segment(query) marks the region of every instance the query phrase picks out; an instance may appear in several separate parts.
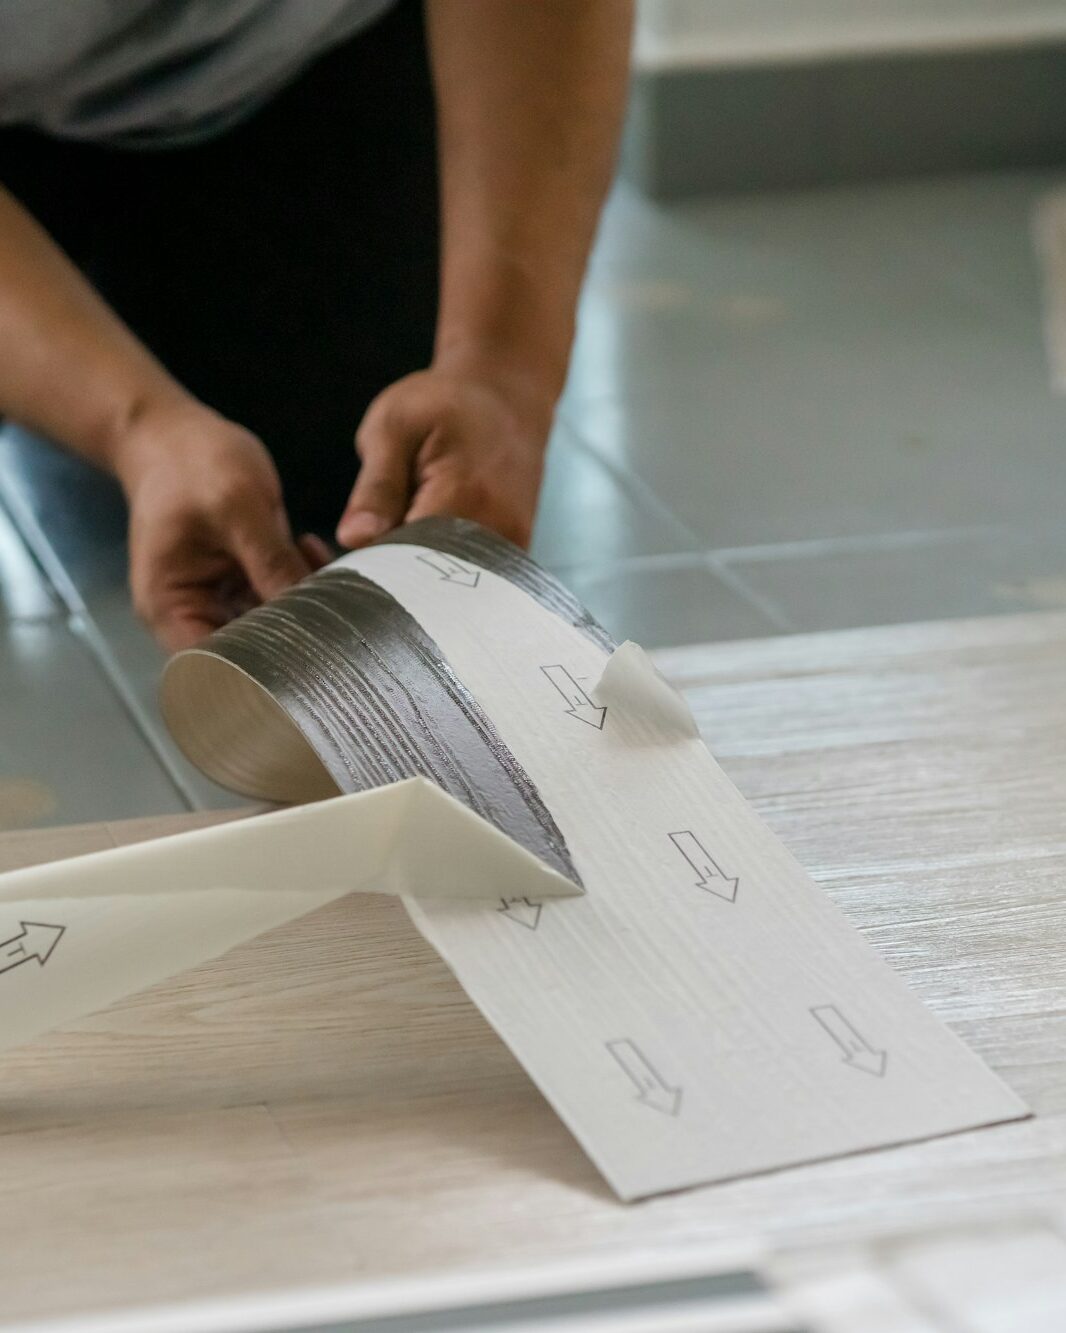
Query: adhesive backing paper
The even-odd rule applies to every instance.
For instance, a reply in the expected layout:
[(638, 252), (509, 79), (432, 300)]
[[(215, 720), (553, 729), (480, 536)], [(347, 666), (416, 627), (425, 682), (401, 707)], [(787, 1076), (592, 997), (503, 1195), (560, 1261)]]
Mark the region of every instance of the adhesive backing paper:
[[(363, 889), (402, 893), (409, 913), (623, 1199), (1021, 1117), (1027, 1109), (902, 983), (822, 894), (726, 778), (700, 740), (688, 708), (635, 644), (617, 649), (568, 592), (516, 550), (468, 524), (428, 521), (341, 560), (172, 661), (164, 681), (164, 708), (175, 737), (208, 774), (250, 795), (319, 803), (221, 828), (0, 877), (0, 907), (24, 925), (38, 961), (25, 963), (24, 1008), (0, 1016), (16, 1041), (208, 957), (342, 893)], [(106, 953), (106, 939), (149, 936), (136, 974)], [(62, 938), (32, 934), (33, 929), (65, 927)]]
[(523, 884), (523, 892), (535, 897), (577, 894), (578, 888), (421, 777), (362, 794), (342, 796), (249, 819), (0, 875), (0, 975), (0, 1049), (19, 1044), (49, 1029), (219, 955), (234, 946), (349, 893), (472, 895), (495, 902), (500, 880)]

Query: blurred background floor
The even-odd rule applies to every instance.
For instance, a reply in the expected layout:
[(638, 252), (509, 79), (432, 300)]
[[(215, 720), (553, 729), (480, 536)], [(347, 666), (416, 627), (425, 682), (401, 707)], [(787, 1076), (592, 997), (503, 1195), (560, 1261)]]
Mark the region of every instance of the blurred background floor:
[[(656, 202), (620, 183), (609, 203), (585, 292), (572, 370), (553, 439), (533, 554), (564, 579), (613, 633), (651, 647), (799, 631), (1066, 606), (1066, 396), (1054, 391), (1044, 333), (1045, 276), (1033, 240), (1034, 211), (1066, 185), (1066, 174), (1033, 171), (705, 200)], [(230, 801), (188, 769), (170, 747), (153, 705), (160, 657), (132, 616), (125, 594), (122, 512), (110, 486), (44, 446), (6, 431), (0, 445), (0, 621), (0, 826), (114, 817)]]
[(534, 553), (564, 576), (611, 628), (653, 646), (766, 632), (829, 628), (1066, 605), (1066, 397), (1053, 391), (1044, 334), (1044, 277), (1033, 240), (1034, 213), (1066, 176), (1020, 172), (694, 202), (654, 202), (620, 186), (610, 203), (588, 280), (573, 367), (554, 447)]

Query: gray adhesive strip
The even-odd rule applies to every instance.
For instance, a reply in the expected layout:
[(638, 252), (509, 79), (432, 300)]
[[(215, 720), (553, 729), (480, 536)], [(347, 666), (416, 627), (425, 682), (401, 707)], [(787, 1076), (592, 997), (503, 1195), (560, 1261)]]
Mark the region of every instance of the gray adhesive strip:
[[(585, 635), (599, 647), (610, 653), (617, 645), (610, 635), (565, 586), (534, 562), (521, 548), (469, 520), (445, 518), (427, 518), (413, 522), (393, 531), (374, 545), (409, 544), (433, 548), (445, 555), (469, 561), (504, 578)], [(442, 581), (459, 582), (466, 576), (477, 577), (461, 568), (450, 568), (445, 559), (439, 566)]]
[(436, 643), (390, 594), (352, 570), (324, 570), (212, 636), (210, 651), (235, 665), (270, 693), (295, 723), (342, 792), (364, 791), (418, 775), (428, 778), (574, 883), (581, 883), (561, 833), (536, 788), (473, 696), (454, 674)]

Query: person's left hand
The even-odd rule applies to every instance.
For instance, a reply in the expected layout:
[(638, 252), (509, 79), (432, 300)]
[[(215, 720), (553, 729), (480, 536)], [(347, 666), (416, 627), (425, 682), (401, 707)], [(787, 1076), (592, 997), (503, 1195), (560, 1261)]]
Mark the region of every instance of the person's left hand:
[(401, 523), (437, 514), (472, 519), (525, 547), (531, 537), (553, 405), (490, 378), (432, 369), (409, 375), (384, 390), (370, 405), (356, 434), (356, 447), (363, 465), (337, 528), (337, 541), (350, 548), (363, 546)]

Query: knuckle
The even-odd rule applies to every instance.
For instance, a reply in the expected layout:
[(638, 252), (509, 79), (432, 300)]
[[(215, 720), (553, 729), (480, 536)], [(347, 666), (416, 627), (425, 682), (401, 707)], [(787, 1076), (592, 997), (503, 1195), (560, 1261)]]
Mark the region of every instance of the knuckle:
[(358, 457), (364, 460), (373, 453), (376, 434), (374, 423), (368, 419), (364, 419), (355, 433), (355, 448)]
[(222, 470), (211, 480), (208, 504), (213, 515), (229, 518), (273, 508), (280, 500), (281, 490), (274, 472), (251, 470), (241, 467), (230, 467)]
[(247, 510), (249, 502), (247, 490), (242, 481), (236, 478), (226, 478), (218, 482), (213, 490), (211, 498), (211, 511), (214, 517), (227, 524), (239, 517)]
[(397, 386), (392, 386), (376, 396), (369, 405), (356, 431), (356, 447), (361, 457), (388, 443), (389, 433), (403, 426), (404, 416), (403, 404), (392, 391)]

